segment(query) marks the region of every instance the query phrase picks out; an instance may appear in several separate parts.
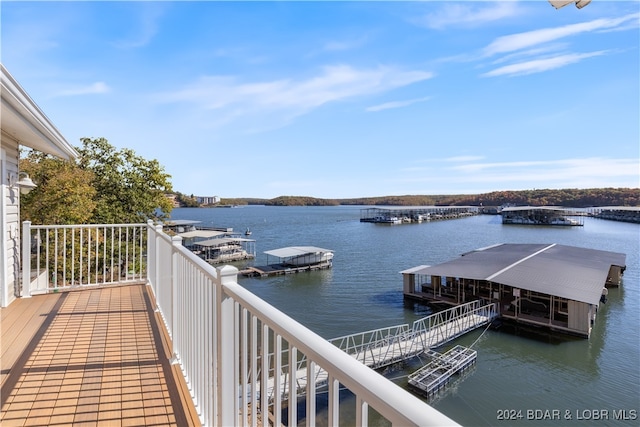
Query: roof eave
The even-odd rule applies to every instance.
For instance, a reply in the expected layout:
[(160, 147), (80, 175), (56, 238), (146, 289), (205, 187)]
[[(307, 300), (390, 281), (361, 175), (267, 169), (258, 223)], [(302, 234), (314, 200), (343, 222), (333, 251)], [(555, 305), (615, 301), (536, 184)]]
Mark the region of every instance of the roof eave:
[(0, 63), (1, 73), (2, 126), (3, 136), (8, 137), (16, 141), (21, 145), (68, 160), (78, 157), (79, 153), (64, 137), (6, 68)]

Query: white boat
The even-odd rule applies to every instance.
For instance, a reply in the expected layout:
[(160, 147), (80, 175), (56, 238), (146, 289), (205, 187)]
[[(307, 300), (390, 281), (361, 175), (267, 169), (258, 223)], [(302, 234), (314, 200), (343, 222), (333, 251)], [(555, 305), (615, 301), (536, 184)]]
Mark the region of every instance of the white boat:
[(244, 234), (247, 236), (251, 235), (252, 233), (250, 229), (248, 228), (247, 228)]

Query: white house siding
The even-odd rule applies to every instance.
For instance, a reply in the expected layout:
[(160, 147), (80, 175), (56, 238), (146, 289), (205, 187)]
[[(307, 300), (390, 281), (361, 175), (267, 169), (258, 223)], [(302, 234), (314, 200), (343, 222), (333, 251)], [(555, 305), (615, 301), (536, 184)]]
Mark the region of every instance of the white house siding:
[(5, 286), (0, 286), (0, 306), (6, 306), (14, 300), (18, 291), (19, 279), (20, 242), (19, 211), (19, 191), (9, 187), (9, 175), (17, 176), (18, 168), (18, 143), (4, 134), (1, 141), (0, 168), (0, 234), (2, 238), (0, 242), (0, 278)]

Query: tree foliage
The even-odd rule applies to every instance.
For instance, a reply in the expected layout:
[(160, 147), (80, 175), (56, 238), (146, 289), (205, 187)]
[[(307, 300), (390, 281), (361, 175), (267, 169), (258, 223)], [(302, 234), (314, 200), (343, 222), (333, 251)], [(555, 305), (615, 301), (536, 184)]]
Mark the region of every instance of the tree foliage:
[(130, 149), (117, 150), (103, 138), (94, 139), (82, 138), (83, 147), (77, 149), (80, 155), (76, 162), (62, 160), (45, 154), (33, 152), (21, 160), (21, 169), (29, 174), (39, 186), (21, 199), (21, 215), (23, 220), (28, 219), (35, 223), (50, 224), (72, 224), (101, 223), (106, 224), (143, 222), (149, 219), (162, 219), (168, 216), (173, 206), (165, 194), (171, 191), (170, 177), (157, 160), (147, 160), (137, 155)]
[(179, 192), (175, 192), (176, 200), (182, 208), (183, 207), (199, 207), (199, 204), (197, 200), (193, 195), (189, 196)]
[(77, 150), (80, 154), (79, 163), (81, 168), (92, 172), (94, 177), (92, 184), (96, 191), (96, 207), (93, 218), (96, 223), (126, 223), (143, 222), (149, 219), (165, 218), (172, 211), (172, 204), (165, 194), (171, 191), (170, 176), (164, 170), (157, 160), (147, 160), (137, 155), (130, 149), (117, 150), (103, 138), (82, 138), (83, 147)]
[(236, 204), (245, 204), (255, 205), (260, 204), (276, 206), (310, 206), (345, 205), (402, 206), (481, 206), (500, 206), (506, 204), (540, 206), (559, 206), (581, 208), (599, 206), (640, 206), (640, 190), (636, 188), (593, 188), (589, 189), (544, 189), (513, 191), (497, 191), (489, 193), (470, 195), (410, 195), (369, 197), (342, 199), (320, 199), (302, 196), (282, 196), (271, 199), (257, 199), (253, 198), (233, 199)]
[(28, 174), (34, 182), (38, 183), (37, 187), (27, 194), (21, 197), (21, 219), (31, 221), (37, 224), (84, 224), (90, 222), (96, 206), (95, 198), (96, 190), (90, 185), (94, 175), (89, 171), (81, 169), (77, 164), (59, 159), (36, 151), (31, 151), (26, 157), (20, 160), (20, 169)]
[(265, 205), (276, 206), (289, 206), (293, 205), (300, 206), (334, 206), (339, 204), (336, 200), (330, 199), (322, 199), (310, 197), (298, 196), (281, 196), (274, 199), (272, 199), (266, 202)]

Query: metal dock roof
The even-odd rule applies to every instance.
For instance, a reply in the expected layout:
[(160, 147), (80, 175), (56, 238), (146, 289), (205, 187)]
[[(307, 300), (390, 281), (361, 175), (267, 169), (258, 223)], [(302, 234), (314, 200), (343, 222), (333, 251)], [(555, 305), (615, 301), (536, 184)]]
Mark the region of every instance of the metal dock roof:
[(195, 242), (194, 246), (212, 247), (221, 246), (229, 243), (246, 242), (256, 242), (252, 239), (230, 237), (228, 238), (216, 238), (203, 241)]
[(223, 235), (228, 234), (227, 232), (218, 231), (214, 230), (194, 230), (185, 232), (177, 234), (185, 239), (196, 238), (210, 238)]
[(311, 254), (321, 252), (327, 253), (330, 252), (334, 252), (333, 250), (325, 249), (313, 246), (293, 246), (289, 247), (281, 248), (267, 251), (263, 252), (268, 255), (275, 256), (281, 258), (286, 258)]
[(514, 287), (598, 305), (611, 265), (625, 267), (626, 254), (599, 250), (554, 244), (502, 244), (466, 253), (457, 259), (433, 266), (417, 270), (414, 274), (465, 278), (490, 281)]

